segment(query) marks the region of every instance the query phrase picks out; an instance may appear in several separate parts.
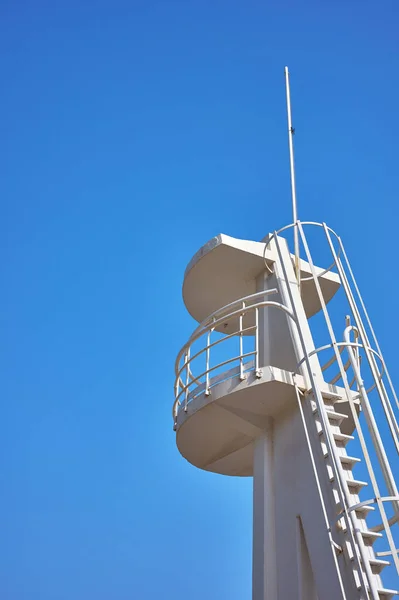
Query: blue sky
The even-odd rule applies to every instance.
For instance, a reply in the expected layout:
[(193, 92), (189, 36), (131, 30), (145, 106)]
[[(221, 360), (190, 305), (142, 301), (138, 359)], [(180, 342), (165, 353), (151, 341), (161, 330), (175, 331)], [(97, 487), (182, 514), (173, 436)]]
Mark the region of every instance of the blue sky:
[(284, 65), (290, 65), (294, 117), (299, 215), (302, 219), (325, 220), (343, 236), (394, 380), (399, 381), (395, 344), (398, 328), (395, 311), (397, 292), (397, 192), (399, 185), (397, 130), (399, 39), (397, 32), (399, 9), (396, 0), (324, 2), (195, 0), (0, 2), (1, 119), (0, 204), (1, 283), (0, 312), (2, 339), (0, 347), (0, 593), (2, 600), (149, 600), (250, 599), (251, 574), (251, 482), (199, 472), (183, 460), (175, 448), (171, 417), (174, 357), (195, 326), (180, 298), (183, 270), (196, 249), (218, 232), (256, 240), (291, 221), (284, 79)]

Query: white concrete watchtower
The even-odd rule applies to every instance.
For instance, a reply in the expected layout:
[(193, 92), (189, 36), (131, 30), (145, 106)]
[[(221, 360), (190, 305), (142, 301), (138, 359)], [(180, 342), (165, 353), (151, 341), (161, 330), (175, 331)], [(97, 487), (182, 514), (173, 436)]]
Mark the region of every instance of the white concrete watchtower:
[[(177, 356), (173, 416), (177, 445), (182, 455), (196, 467), (225, 475), (254, 476), (253, 574), (253, 600), (387, 600), (395, 597), (399, 571), (398, 538), (399, 497), (394, 475), (399, 447), (398, 402), (340, 237), (324, 223), (301, 222), (297, 220), (288, 73), (286, 69), (294, 223), (270, 234), (261, 242), (241, 240), (220, 234), (203, 246), (187, 266), (183, 287), (184, 303), (199, 325)], [(311, 249), (315, 231), (322, 235), (316, 242), (323, 263), (316, 265)], [(287, 239), (294, 231), (294, 250), (291, 254)], [(324, 264), (327, 250), (331, 258)]]

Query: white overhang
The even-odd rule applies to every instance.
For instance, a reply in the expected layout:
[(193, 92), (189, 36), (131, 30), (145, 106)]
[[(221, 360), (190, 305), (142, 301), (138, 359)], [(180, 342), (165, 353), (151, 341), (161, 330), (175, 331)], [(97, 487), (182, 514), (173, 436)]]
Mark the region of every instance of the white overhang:
[[(223, 234), (219, 234), (206, 243), (193, 257), (186, 268), (183, 285), (183, 299), (188, 311), (197, 322), (201, 322), (214, 312), (232, 302), (256, 292), (256, 279), (265, 268), (265, 260), (272, 269), (274, 258), (273, 252), (267, 248), (264, 257), (265, 243), (237, 239)], [(314, 281), (311, 279), (302, 283), (302, 297), (307, 317), (309, 318), (320, 310), (321, 306)], [(338, 275), (330, 271), (318, 277), (326, 304), (332, 298), (338, 289), (340, 284)], [(301, 279), (311, 277), (311, 270), (309, 265), (306, 261), (300, 260)], [(316, 266), (316, 272), (320, 275), (325, 270)]]

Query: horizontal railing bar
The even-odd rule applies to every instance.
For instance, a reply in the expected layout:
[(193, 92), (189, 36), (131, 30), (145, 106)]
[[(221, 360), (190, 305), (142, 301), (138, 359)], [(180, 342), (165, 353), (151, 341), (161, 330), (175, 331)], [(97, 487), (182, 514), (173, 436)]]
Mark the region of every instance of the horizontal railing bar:
[[(372, 498), (358, 503), (349, 507), (348, 508), (348, 512), (355, 510), (355, 511), (359, 509), (374, 503), (376, 503), (376, 498)], [(338, 516), (337, 521), (341, 517), (344, 511), (341, 511)]]
[[(358, 510), (363, 507), (368, 505), (378, 503), (377, 498), (371, 498), (348, 507), (347, 511), (350, 512)], [(380, 497), (378, 500), (382, 502), (395, 502), (399, 500), (399, 495), (392, 496)], [(396, 523), (399, 518), (399, 514), (395, 514), (388, 522), (390, 526)], [(371, 527), (370, 526), (370, 531), (381, 531), (385, 528), (383, 524)], [(342, 517), (345, 511), (340, 511), (336, 518), (337, 522)], [(380, 527), (380, 529), (376, 529)]]
[[(363, 344), (352, 342), (337, 342), (336, 345), (338, 347), (342, 346), (347, 347), (353, 347), (366, 348), (376, 355), (380, 360), (382, 365), (385, 364), (382, 358), (377, 351), (369, 346)], [(307, 356), (309, 357), (323, 350), (334, 347), (332, 343), (320, 347), (310, 352)], [(297, 364), (298, 367), (303, 363), (306, 358), (307, 357), (303, 357)]]
[[(239, 373), (239, 365), (227, 371), (215, 376), (209, 380), (209, 387), (211, 388), (221, 382), (232, 378)], [(206, 381), (198, 385), (193, 391), (188, 394), (188, 402), (189, 402), (204, 390), (206, 386)], [(182, 404), (179, 399), (176, 399), (173, 405), (172, 410), (173, 417), (176, 418), (177, 415)], [(252, 360), (245, 363), (245, 372), (249, 372), (254, 369), (254, 361)]]
[[(230, 308), (239, 303), (246, 302), (260, 296), (270, 295), (278, 293), (277, 287), (272, 289), (265, 290), (258, 292), (236, 300), (218, 309), (212, 313), (203, 321), (200, 324), (197, 328), (193, 333), (194, 336), (198, 329), (208, 327), (209, 321), (217, 316), (224, 311)], [(243, 308), (252, 308), (250, 306)]]
[[(378, 371), (378, 382), (381, 382), (382, 379), (386, 370), (385, 362), (378, 352), (369, 346), (360, 343), (352, 342), (337, 342), (336, 345), (338, 347), (356, 347), (366, 349), (366, 348), (377, 357), (381, 362), (381, 371)], [(328, 349), (333, 347), (333, 344), (327, 344), (316, 349), (312, 351), (308, 354), (309, 357), (324, 350)], [(366, 391), (368, 395), (376, 386), (377, 384), (375, 380), (374, 384), (369, 387)], [(303, 363), (306, 358), (307, 357), (303, 357), (297, 364), (298, 368)], [(342, 374), (338, 378), (329, 382), (331, 384), (333, 384), (341, 378), (342, 378)], [(353, 379), (349, 387), (353, 384), (354, 380)]]
[(220, 367), (224, 367), (223, 366), (232, 362), (240, 360), (240, 358), (245, 358), (249, 356), (253, 356), (255, 354), (255, 350), (251, 352), (243, 354), (241, 357), (239, 355), (227, 360), (222, 362), (215, 366), (205, 371), (199, 375), (181, 390), (176, 398), (176, 400), (180, 398), (180, 397), (185, 391), (185, 390), (190, 388), (192, 384), (199, 380), (200, 378), (213, 371)]
[[(176, 376), (179, 377), (186, 367), (194, 360), (208, 349), (212, 348), (228, 339), (230, 339), (235, 336), (239, 335), (240, 331), (239, 330), (233, 333), (225, 335), (224, 337), (216, 341), (211, 344), (206, 346), (195, 354), (196, 355), (191, 356), (188, 362), (183, 364)], [(242, 329), (242, 333), (249, 331), (256, 328), (256, 324)]]
[[(219, 383), (232, 378), (240, 373), (240, 367), (239, 365), (228, 370), (215, 376), (208, 381), (209, 390), (210, 389)], [(197, 387), (188, 394), (188, 402), (200, 394), (206, 387), (206, 381), (197, 386)], [(254, 361), (252, 360), (244, 364), (244, 373), (248, 373), (254, 370)]]
[(185, 353), (188, 348), (210, 328), (216, 328), (217, 325), (222, 322), (230, 319), (239, 314), (243, 312), (248, 312), (257, 308), (268, 307), (275, 307), (284, 312), (291, 318), (296, 322), (295, 318), (291, 311), (283, 304), (272, 301), (264, 301), (250, 306), (244, 309), (242, 308), (236, 310), (223, 318), (213, 322), (209, 324), (208, 329), (205, 329), (202, 331), (192, 335), (188, 341), (182, 348), (179, 353), (175, 363), (175, 371), (176, 377), (179, 370), (180, 361), (182, 357)]
[[(265, 243), (265, 247), (263, 253), (263, 257), (265, 265), (269, 272), (273, 272), (267, 264), (266, 257), (266, 251), (271, 241), (281, 233), (293, 227), (298, 227), (299, 223), (301, 226), (306, 225), (312, 225), (320, 227), (324, 229), (326, 228), (335, 236), (339, 243), (338, 254), (331, 265), (327, 268), (316, 274), (317, 279), (321, 277), (331, 270), (337, 263), (340, 257), (341, 253), (341, 242), (339, 237), (336, 232), (325, 224), (316, 222), (304, 221), (298, 221), (288, 225), (273, 233), (270, 237)], [(314, 280), (314, 276), (312, 275), (305, 278), (301, 278), (301, 281), (305, 281)]]
[[(320, 227), (324, 229), (324, 225), (331, 233), (333, 233), (340, 243), (340, 239), (338, 235), (333, 229), (326, 225), (322, 223), (309, 221), (300, 221), (301, 226), (302, 225), (312, 225)], [(297, 226), (297, 222), (286, 225), (275, 232), (275, 234), (271, 234), (277, 236), (284, 231), (285, 231), (293, 227)], [(270, 239), (267, 241), (270, 241), (271, 237)]]
[[(392, 554), (393, 553), (389, 550), (390, 551), (377, 552), (375, 553), (377, 557), (391, 556)], [(399, 554), (399, 547), (397, 550), (396, 548), (396, 553)]]

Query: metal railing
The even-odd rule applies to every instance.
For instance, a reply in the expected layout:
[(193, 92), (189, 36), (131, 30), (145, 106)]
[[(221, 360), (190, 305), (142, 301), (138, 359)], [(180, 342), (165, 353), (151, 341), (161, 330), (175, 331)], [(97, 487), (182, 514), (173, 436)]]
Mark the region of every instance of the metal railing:
[[(399, 559), (392, 532), (392, 526), (398, 527), (399, 513), (399, 496), (386, 449), (389, 434), (394, 447), (389, 451), (399, 453), (399, 428), (395, 412), (399, 407), (399, 403), (380, 348), (340, 237), (323, 223), (297, 221), (273, 233), (266, 242), (264, 252), (272, 245), (276, 261), (283, 265), (281, 235), (294, 227), (303, 248), (302, 254), (312, 274), (297, 283), (313, 281), (321, 310), (321, 316), (328, 333), (329, 342), (315, 349), (308, 350), (298, 324), (298, 317), (290, 291), (284, 303), (264, 299), (281, 291), (276, 289), (265, 290), (235, 301), (216, 311), (200, 324), (178, 354), (175, 369), (175, 401), (172, 409), (175, 427), (180, 410), (188, 410), (189, 403), (202, 394), (209, 395), (213, 387), (219, 383), (235, 377), (242, 381), (251, 373), (261, 378), (261, 367), (259, 353), (259, 310), (272, 308), (284, 311), (295, 325), (302, 353), (297, 365), (309, 383), (309, 389), (296, 391), (304, 397), (312, 395), (321, 416), (321, 425), (331, 457), (333, 470), (337, 483), (342, 509), (337, 518), (344, 519), (351, 536), (351, 542), (360, 571), (364, 568), (362, 588), (366, 598), (379, 598), (366, 556), (362, 554), (362, 545), (355, 513), (360, 507), (375, 504), (381, 520), (369, 530), (383, 533), (389, 550), (377, 551), (377, 556), (390, 555), (399, 575)], [(332, 438), (325, 407), (317, 381), (312, 374), (311, 357), (329, 349), (333, 354), (321, 368), (326, 381), (333, 385), (341, 385), (342, 399), (347, 401), (350, 415), (354, 423), (357, 443), (364, 459), (366, 473), (374, 496), (354, 505), (345, 487), (341, 463)], [(319, 279), (334, 270), (341, 286), (341, 297), (345, 302), (346, 327), (342, 337), (336, 335)], [(331, 265), (323, 270), (315, 268), (303, 226), (313, 226), (321, 229), (332, 257)], [(232, 343), (236, 344), (234, 351), (231, 346), (220, 361), (219, 347)], [(226, 323), (233, 332), (226, 335), (220, 333)], [(246, 351), (244, 339), (251, 339), (252, 346)], [(385, 505), (392, 507), (393, 515), (388, 517)], [(271, 273), (275, 271), (265, 261), (265, 269)], [(283, 267), (283, 278), (288, 284), (289, 278)], [(317, 333), (310, 319), (312, 334)], [(203, 367), (195, 369), (202, 359)], [(347, 353), (347, 361), (343, 360), (343, 353)], [(335, 368), (334, 376), (327, 375)], [(384, 442), (380, 432), (384, 430)], [(335, 296), (329, 305), (335, 302)], [(303, 426), (307, 427), (303, 417)]]
[[(381, 523), (371, 528), (376, 532), (382, 532), (389, 548), (388, 552), (377, 552), (378, 556), (390, 554), (397, 574), (399, 576), (399, 559), (394, 540), (392, 526), (397, 524), (399, 513), (399, 496), (391, 465), (393, 453), (389, 461), (386, 449), (390, 438), (386, 431), (383, 441), (376, 417), (377, 413), (380, 425), (387, 425), (393, 444), (392, 453), (399, 452), (399, 428), (390, 396), (395, 400), (399, 408), (399, 403), (367, 312), (351, 269), (342, 241), (336, 233), (324, 224), (297, 222), (288, 227), (296, 227), (304, 250), (304, 255), (309, 264), (325, 323), (331, 342), (309, 354), (317, 353), (328, 346), (333, 349), (333, 360), (328, 361), (330, 367), (334, 362), (338, 367), (338, 374), (333, 379), (334, 383), (341, 380), (345, 391), (344, 398), (348, 401), (350, 415), (355, 425), (356, 440), (363, 456), (368, 477), (374, 495), (372, 499), (365, 500), (363, 504), (375, 504), (380, 516)], [(316, 272), (303, 225), (314, 225), (323, 229), (333, 260), (326, 273), (335, 267), (338, 274), (346, 305), (354, 321), (354, 327), (350, 323), (350, 317), (346, 317), (346, 328), (343, 335), (344, 341), (338, 342), (319, 280), (321, 274)], [(352, 521), (353, 531), (357, 536), (358, 527), (355, 515), (356, 508), (343, 488), (341, 517), (345, 514), (347, 522)], [(367, 580), (363, 582), (366, 597), (379, 598), (378, 593), (368, 568), (365, 568)], [(339, 459), (332, 447), (333, 470), (338, 477), (337, 481), (341, 480), (341, 467)], [(363, 319), (365, 320), (377, 351), (372, 348)], [(393, 516), (388, 518), (385, 505), (388, 501), (393, 511)], [(342, 348), (347, 349), (348, 361), (344, 364), (342, 357)], [(317, 385), (313, 380), (310, 392), (317, 396)], [(366, 376), (366, 370), (371, 384), (366, 390), (364, 381)], [(360, 418), (355, 403), (358, 399), (362, 411)], [(279, 253), (278, 231), (273, 236)], [(360, 305), (358, 306), (350, 284), (351, 280)], [(354, 374), (351, 382), (348, 378), (348, 368)], [(354, 395), (351, 389), (352, 384), (356, 385), (357, 394)], [(338, 244), (338, 250), (333, 243), (332, 234)], [(388, 383), (389, 395), (384, 383), (384, 377)], [(350, 334), (354, 333), (355, 341), (350, 341)], [(362, 420), (366, 422), (366, 434), (362, 425)], [(365, 559), (362, 555), (362, 565), (367, 567)], [(366, 435), (370, 438), (371, 443), (366, 441)], [(378, 370), (377, 360), (382, 364)], [(358, 547), (362, 554), (362, 543)], [(316, 403), (321, 404), (321, 399)]]
[[(210, 394), (211, 388), (222, 381), (239, 376), (240, 380), (244, 380), (249, 372), (253, 371), (256, 377), (261, 377), (261, 372), (259, 362), (259, 309), (272, 308), (284, 311), (289, 317), (294, 318), (290, 310), (280, 302), (265, 300), (263, 298), (277, 293), (277, 289), (270, 289), (253, 294), (235, 301), (216, 311), (202, 322), (193, 333), (188, 341), (181, 349), (177, 357), (175, 365), (175, 401), (173, 407), (173, 417), (175, 422), (181, 408), (187, 410), (188, 403), (201, 393)], [(221, 344), (225, 344), (230, 340), (235, 340), (237, 345), (237, 352), (220, 361), (212, 362), (212, 351)], [(223, 334), (213, 341), (213, 337), (218, 333), (217, 329), (232, 323), (236, 327), (232, 334)], [(252, 336), (252, 350), (244, 352), (244, 336)], [(202, 356), (205, 360), (205, 367), (195, 374), (195, 364)], [(200, 349), (193, 353), (192, 349), (195, 343), (204, 338), (204, 343), (200, 345)], [(210, 375), (220, 369), (229, 366), (228, 370), (213, 376)], [(250, 325), (245, 325), (244, 318), (253, 315)]]

